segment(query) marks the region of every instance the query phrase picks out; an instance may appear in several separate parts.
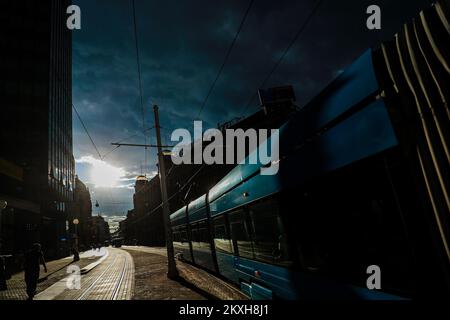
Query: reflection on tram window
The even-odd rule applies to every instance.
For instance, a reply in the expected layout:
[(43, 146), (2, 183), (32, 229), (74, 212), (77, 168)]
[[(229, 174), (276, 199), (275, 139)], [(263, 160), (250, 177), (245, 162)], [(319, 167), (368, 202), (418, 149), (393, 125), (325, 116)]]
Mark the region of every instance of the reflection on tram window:
[(187, 233), (188, 232), (184, 231), (180, 233), (180, 241), (183, 243), (188, 243), (188, 240)]
[[(379, 265), (383, 273), (383, 281), (384, 289), (405, 292), (411, 292), (411, 274), (412, 258), (402, 220), (384, 168), (377, 164), (371, 166), (371, 170), (363, 170), (364, 166), (352, 168), (352, 171), (338, 173), (336, 177), (309, 188), (301, 202), (301, 214), (298, 222), (299, 230), (299, 243), (306, 265), (309, 269), (361, 285), (365, 284), (367, 267), (371, 265)], [(346, 180), (345, 189), (339, 183), (339, 176), (345, 174)]]
[(199, 227), (198, 232), (198, 245), (200, 248), (209, 249), (210, 249), (210, 240), (207, 222), (205, 221), (203, 221), (198, 224)]
[(230, 226), (233, 243), (237, 252), (237, 254), (241, 257), (253, 259), (254, 258), (253, 253), (252, 245), (247, 225), (246, 221), (245, 212), (244, 210), (239, 210), (230, 214)]
[(191, 227), (191, 234), (192, 246), (194, 247), (198, 246), (199, 237), (198, 236), (198, 224), (191, 224), (190, 229)]
[(173, 229), (173, 240), (174, 246), (179, 247), (188, 246), (188, 242), (186, 228), (185, 226), (181, 226)]
[(287, 266), (291, 266), (292, 264), (290, 257), (287, 238), (279, 214), (279, 208), (276, 200), (272, 199), (273, 200), (267, 200), (251, 206), (249, 210), (251, 219), (253, 247), (255, 256), (255, 259), (272, 264), (277, 264)]
[(233, 252), (230, 238), (227, 231), (225, 223), (225, 218), (223, 217), (219, 217), (215, 219), (214, 220), (214, 243), (215, 247), (218, 252), (222, 252), (232, 254)]

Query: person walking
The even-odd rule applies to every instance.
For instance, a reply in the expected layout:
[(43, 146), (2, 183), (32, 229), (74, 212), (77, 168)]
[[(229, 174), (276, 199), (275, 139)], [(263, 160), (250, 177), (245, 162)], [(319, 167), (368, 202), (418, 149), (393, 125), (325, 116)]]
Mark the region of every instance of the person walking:
[(40, 270), (40, 264), (42, 263), (45, 273), (47, 273), (47, 269), (43, 253), (42, 252), (40, 243), (35, 243), (30, 250), (26, 253), (25, 258), (25, 279), (27, 290), (28, 300), (33, 300), (36, 293), (37, 283), (39, 278)]
[(0, 291), (5, 291), (7, 290), (6, 273), (6, 263), (4, 257), (0, 255)]
[(2, 249), (2, 240), (0, 236), (0, 291), (5, 291), (7, 290), (6, 273), (6, 265), (4, 257), (1, 255)]

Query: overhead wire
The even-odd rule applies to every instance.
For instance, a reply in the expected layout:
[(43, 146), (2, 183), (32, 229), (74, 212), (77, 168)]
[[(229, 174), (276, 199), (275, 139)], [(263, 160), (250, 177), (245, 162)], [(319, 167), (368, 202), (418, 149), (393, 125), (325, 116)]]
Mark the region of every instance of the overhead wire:
[(213, 82), (212, 83), (204, 100), (197, 115), (197, 118), (200, 118), (201, 115), (219, 79), (229, 58), (232, 51), (242, 30), (249, 13), (253, 5), (254, 1), (255, 0), (250, 0), (249, 4), (247, 8), (241, 21), (237, 31), (226, 53), (225, 57), (223, 61)]
[[(120, 141), (116, 142), (119, 143), (119, 144), (134, 138), (140, 135), (142, 133), (138, 133), (120, 140)], [(103, 154), (102, 160), (103, 160), (108, 156), (121, 147), (120, 145), (113, 148), (104, 155)], [(151, 130), (155, 128), (154, 126), (149, 128), (148, 128), (144, 130), (144, 133)]]
[[(267, 83), (280, 65), (293, 46), (297, 41), (303, 33), (306, 28), (322, 4), (324, 0), (317, 0), (313, 8), (310, 12), (305, 21), (301, 25), (295, 35), (291, 41), (285, 49), (282, 54), (272, 67), (267, 75), (261, 83), (258, 88), (259, 89), (264, 88)], [(244, 108), (240, 116), (242, 117), (250, 106), (257, 95), (257, 90), (251, 96)]]
[(88, 130), (86, 126), (77, 109), (73, 103), (72, 102), (72, 107), (76, 114), (85, 131), (91, 142), (98, 155), (100, 159), (101, 161), (102, 159), (102, 157), (100, 152), (91, 135)]
[[(318, 0), (304, 22), (300, 27), (291, 41), (285, 49), (280, 57), (276, 62), (262, 82), (259, 88), (263, 88), (267, 83), (278, 68), (293, 46), (298, 40), (320, 7), (324, 0)], [(203, 111), (220, 77), (232, 51), (249, 13), (254, 1), (251, 0), (241, 22), (234, 38), (227, 52), (224, 60), (208, 92), (200, 108), (197, 118), (199, 118)], [(204, 165), (197, 170), (179, 190), (167, 200), (170, 201), (188, 186), (192, 181), (203, 169), (206, 166)], [(133, 224), (143, 219), (152, 214), (162, 207), (162, 203), (151, 211), (135, 220), (131, 222)], [(242, 117), (257, 95), (257, 92), (254, 92), (245, 107), (240, 117)]]
[[(138, 76), (139, 88), (140, 103), (142, 114), (142, 129), (145, 130), (145, 110), (143, 100), (142, 78), (140, 58), (139, 49), (139, 45), (137, 27), (135, 0), (132, 0), (133, 21), (134, 33), (136, 56)], [(145, 148), (144, 153), (145, 162), (145, 166), (147, 166), (148, 154), (147, 155), (148, 150), (149, 149)], [(143, 131), (144, 135), (145, 143), (146, 146), (147, 144), (147, 136), (145, 135), (145, 131)]]

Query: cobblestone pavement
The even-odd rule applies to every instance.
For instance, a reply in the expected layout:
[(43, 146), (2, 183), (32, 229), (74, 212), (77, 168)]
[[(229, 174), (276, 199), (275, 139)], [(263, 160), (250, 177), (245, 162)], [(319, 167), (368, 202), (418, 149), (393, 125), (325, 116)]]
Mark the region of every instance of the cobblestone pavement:
[(129, 250), (126, 248), (133, 258), (135, 266), (135, 287), (134, 294), (132, 298), (134, 300), (205, 300), (206, 298), (201, 294), (181, 284), (177, 281), (174, 281), (167, 278), (167, 258), (161, 254), (157, 254), (136, 250)]
[(103, 261), (90, 271), (85, 274), (81, 274), (79, 281), (80, 287), (73, 289), (69, 289), (68, 284), (70, 278), (66, 278), (62, 279), (47, 289), (36, 296), (36, 300), (129, 300), (132, 296), (134, 285), (134, 264), (131, 255), (125, 251), (119, 249), (107, 248), (108, 255), (103, 257)]
[[(80, 256), (81, 260), (77, 262), (73, 262), (73, 257), (69, 257), (53, 261), (46, 262), (48, 272), (46, 273), (41, 265), (40, 277), (37, 288), (37, 292), (38, 294), (67, 276), (67, 267), (71, 265), (77, 266), (82, 269), (100, 258), (91, 252), (87, 252)], [(24, 273), (20, 272), (12, 276), (10, 280), (7, 280), (8, 290), (4, 291), (0, 291), (0, 300), (27, 300), (26, 287), (24, 279)]]
[[(221, 300), (248, 300), (248, 297), (232, 285), (201, 269), (197, 268), (190, 264), (179, 261), (177, 261), (177, 268), (181, 278), (185, 280), (187, 283), (205, 293), (211, 297)], [(140, 252), (152, 255), (146, 259), (152, 259), (158, 267), (158, 272), (168, 281), (166, 276), (167, 270), (167, 253), (166, 248), (158, 248), (137, 246), (137, 247), (126, 246), (122, 248), (131, 253), (136, 262), (135, 254), (132, 252)], [(140, 293), (136, 292), (136, 299), (140, 299), (140, 297), (151, 299), (153, 298), (160, 299), (155, 295), (150, 292), (146, 293), (147, 291), (151, 291), (153, 286), (151, 279), (154, 272), (156, 272), (156, 268), (148, 262), (149, 265), (145, 268), (147, 273), (143, 272), (141, 276), (143, 277), (142, 281), (149, 284), (147, 289), (143, 289), (142, 297)], [(164, 293), (169, 296), (176, 296), (176, 293)], [(136, 278), (136, 289), (138, 289), (138, 278)], [(138, 268), (136, 265), (136, 273), (138, 273)], [(188, 298), (179, 298), (183, 300)], [(206, 297), (203, 293), (201, 296)], [(195, 297), (194, 293), (191, 297)]]

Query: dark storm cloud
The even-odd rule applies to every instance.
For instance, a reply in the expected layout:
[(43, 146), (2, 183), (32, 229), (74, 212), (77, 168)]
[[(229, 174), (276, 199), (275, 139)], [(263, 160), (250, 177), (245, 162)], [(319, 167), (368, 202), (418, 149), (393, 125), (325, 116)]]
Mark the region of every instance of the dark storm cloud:
[[(191, 119), (195, 118), (238, 27), (249, 1), (173, 1), (135, 0), (136, 5), (142, 73), (146, 128), (153, 123), (151, 105), (155, 103), (159, 104), (162, 125), (167, 128), (192, 127)], [(139, 132), (142, 127), (142, 117), (139, 99), (131, 0), (76, 0), (82, 11), (82, 31), (74, 31), (73, 62), (73, 89), (74, 101), (103, 154), (109, 151), (111, 142)], [(391, 38), (404, 22), (415, 16), (420, 9), (430, 4), (430, 0), (392, 1), (337, 1), (325, 0), (318, 12), (266, 86), (294, 84), (299, 106), (305, 104), (360, 54), (383, 39)], [(241, 114), (244, 107), (281, 54), (309, 13), (315, 1), (280, 1), (256, 0), (220, 79), (201, 117), (211, 127)], [(141, 163), (144, 159), (144, 151), (137, 149), (120, 149), (108, 158), (109, 162), (126, 169), (131, 176), (140, 172)], [(382, 31), (370, 31), (366, 29), (366, 8), (373, 3), (382, 8)], [(79, 157), (95, 153), (75, 118), (75, 156)], [(152, 166), (146, 172), (155, 171), (155, 152), (151, 151)], [(246, 114), (257, 110), (258, 104), (255, 99)], [(143, 143), (143, 137), (139, 136), (129, 141)], [(167, 139), (168, 132), (163, 132), (163, 137)], [(150, 131), (153, 143), (155, 133)]]

